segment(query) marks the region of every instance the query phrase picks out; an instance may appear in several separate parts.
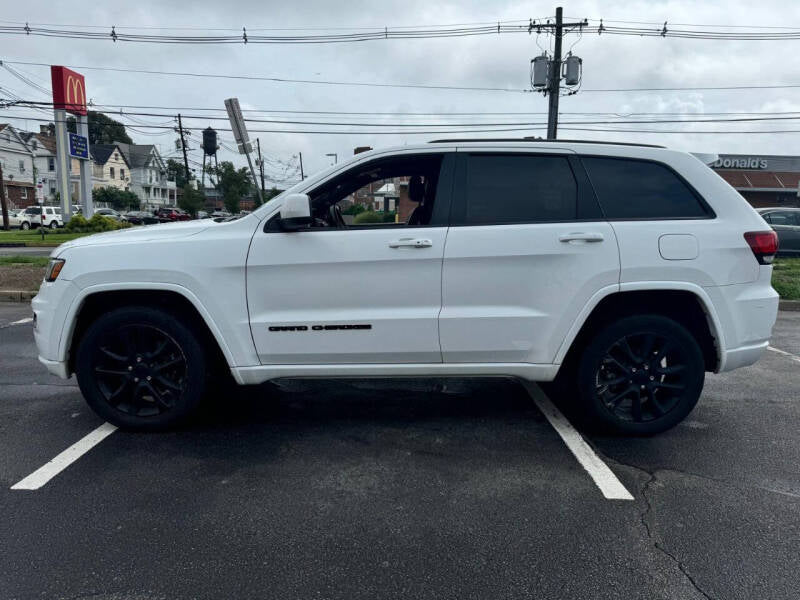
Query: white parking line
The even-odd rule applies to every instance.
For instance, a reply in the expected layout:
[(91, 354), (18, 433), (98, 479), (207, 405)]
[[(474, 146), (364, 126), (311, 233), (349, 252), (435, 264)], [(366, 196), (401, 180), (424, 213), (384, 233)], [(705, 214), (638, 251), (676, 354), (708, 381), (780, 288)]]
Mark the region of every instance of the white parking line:
[(115, 431), (117, 427), (108, 423), (103, 423), (102, 425), (59, 454), (47, 463), (11, 487), (12, 490), (35, 490), (40, 488), (96, 445)]
[(28, 317), (9, 323), (10, 326), (17, 325), (25, 324), (29, 323), (33, 321), (33, 317)]
[(768, 346), (768, 350), (788, 357), (792, 360), (797, 361), (795, 362), (800, 362), (800, 356), (795, 355), (786, 351), (770, 346)]
[(535, 384), (524, 382), (525, 386), (537, 406), (562, 439), (571, 452), (591, 477), (606, 499), (615, 500), (634, 500), (634, 498), (611, 470), (597, 455), (580, 434)]

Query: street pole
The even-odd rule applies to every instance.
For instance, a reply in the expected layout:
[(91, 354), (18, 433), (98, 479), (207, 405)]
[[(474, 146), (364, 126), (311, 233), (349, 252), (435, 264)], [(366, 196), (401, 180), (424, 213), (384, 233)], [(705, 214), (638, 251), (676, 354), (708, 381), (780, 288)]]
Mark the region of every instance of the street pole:
[[(92, 193), (92, 168), (91, 155), (89, 145), (89, 137), (88, 114), (86, 115), (77, 115), (77, 131), (79, 135), (85, 137), (87, 141), (87, 152), (89, 157), (85, 160), (79, 160), (80, 166), (80, 196), (82, 200), (83, 215), (90, 219), (94, 212)], [(67, 222), (72, 215), (72, 205), (70, 201), (69, 206), (70, 211), (65, 213), (64, 222)]]
[(299, 161), (301, 177), (301, 181), (304, 180), (303, 160), (302, 159), (302, 152), (299, 152)]
[(2, 210), (3, 227), (4, 231), (9, 229), (9, 222), (8, 211), (5, 193), (5, 188), (2, 167), (2, 163), (0, 163), (0, 206)]
[(70, 183), (71, 163), (69, 152), (66, 119), (66, 111), (63, 109), (54, 109), (55, 130), (56, 136), (57, 175), (58, 189), (60, 197), (60, 204), (63, 216), (69, 215), (71, 211), (71, 187)]
[[(259, 161), (259, 165), (261, 185), (262, 193), (263, 193), (265, 182), (263, 159), (261, 152), (260, 144), (260, 140), (261, 139), (257, 138), (257, 145)], [(262, 198), (263, 201), (263, 195)]]
[(188, 159), (182, 124), (181, 114), (178, 114), (179, 131), (184, 160), (185, 172), (185, 178), (188, 184), (190, 177), (190, 172), (188, 163)]
[(554, 55), (550, 64), (549, 83), (549, 98), (548, 117), (547, 140), (556, 140), (557, 134), (559, 99), (560, 89), (562, 48), (563, 26), (563, 14), (562, 7), (557, 7), (556, 12), (554, 33), (555, 33)]

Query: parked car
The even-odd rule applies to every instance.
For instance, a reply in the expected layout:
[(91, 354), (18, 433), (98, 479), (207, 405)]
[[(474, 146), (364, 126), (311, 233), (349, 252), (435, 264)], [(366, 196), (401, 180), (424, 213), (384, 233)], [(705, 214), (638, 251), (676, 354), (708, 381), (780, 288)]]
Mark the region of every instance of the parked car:
[(201, 211), (197, 211), (196, 218), (199, 219), (204, 219), (209, 218), (209, 216), (208, 212), (200, 210)]
[[(8, 212), (9, 223), (8, 224), (9, 228), (20, 228), (23, 219), (20, 216), (23, 211), (19, 209), (9, 209)], [(3, 223), (2, 220), (2, 216), (0, 214), (0, 227)]]
[(158, 209), (156, 216), (160, 222), (165, 222), (184, 221), (191, 220), (191, 216), (180, 208), (169, 208), (165, 207)]
[[(74, 372), (85, 399), (102, 419), (127, 429), (165, 429), (185, 417), (198, 405), (209, 377), (227, 374), (240, 384), (255, 384), (281, 377), (507, 376), (552, 384), (551, 393), (566, 394), (575, 415), (591, 426), (624, 434), (654, 434), (674, 426), (689, 414), (700, 397), (706, 371), (723, 372), (752, 364), (766, 351), (778, 308), (778, 296), (770, 284), (778, 236), (732, 187), (691, 154), (645, 145), (566, 142), (453, 140), (357, 154), (335, 172), (309, 177), (243, 218), (210, 226), (205, 220), (88, 236), (62, 245), (53, 252), (46, 278), (32, 303), (39, 360), (53, 373), (66, 378)], [(400, 179), (407, 182), (407, 199), (417, 208), (401, 223), (346, 226), (338, 206), (369, 185)]]
[(227, 218), (231, 216), (232, 216), (230, 212), (222, 210), (216, 210), (212, 212), (210, 216), (215, 219), (220, 218)]
[(156, 224), (161, 221), (151, 213), (146, 211), (130, 211), (124, 214), (126, 220), (135, 225), (143, 225)]
[(113, 219), (117, 221), (125, 221), (128, 219), (123, 215), (114, 209), (108, 208), (99, 208), (94, 210), (94, 214), (99, 214), (99, 215)]
[(779, 243), (779, 255), (783, 255), (796, 256), (800, 255), (800, 208), (763, 208), (758, 210), (759, 213), (778, 235)]
[(29, 206), (19, 215), (20, 221), (19, 225), (21, 229), (34, 229), (42, 226), (54, 229), (64, 225), (60, 207), (46, 206)]

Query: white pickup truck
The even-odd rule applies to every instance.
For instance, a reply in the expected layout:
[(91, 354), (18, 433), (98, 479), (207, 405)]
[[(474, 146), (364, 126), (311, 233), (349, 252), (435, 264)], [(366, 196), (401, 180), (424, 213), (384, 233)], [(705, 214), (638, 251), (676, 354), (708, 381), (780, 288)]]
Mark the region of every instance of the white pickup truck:
[[(777, 242), (775, 233), (735, 190), (691, 154), (641, 145), (564, 142), (451, 140), (364, 153), (300, 183), (244, 217), (229, 222), (191, 221), (99, 234), (66, 243), (53, 251), (47, 276), (33, 304), (39, 358), (51, 372), (65, 378), (75, 373), (86, 400), (101, 417), (124, 428), (149, 430), (168, 427), (193, 410), (214, 373), (229, 373), (238, 384), (255, 384), (280, 377), (508, 376), (543, 382), (557, 380), (589, 421), (617, 433), (640, 435), (664, 431), (686, 417), (699, 399), (706, 371), (727, 371), (755, 363), (767, 347), (779, 300), (770, 283)], [(384, 210), (384, 218), (344, 221), (341, 208), (354, 202)], [(393, 205), (375, 190), (393, 190)]]

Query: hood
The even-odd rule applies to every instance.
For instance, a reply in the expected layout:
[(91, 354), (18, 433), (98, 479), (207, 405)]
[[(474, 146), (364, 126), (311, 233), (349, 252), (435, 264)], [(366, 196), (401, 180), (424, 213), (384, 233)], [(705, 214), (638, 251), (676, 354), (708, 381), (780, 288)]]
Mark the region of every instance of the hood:
[(60, 245), (51, 253), (51, 257), (57, 257), (65, 250), (76, 247), (147, 242), (148, 241), (173, 239), (190, 236), (216, 225), (212, 220), (194, 220), (180, 222), (134, 227), (107, 232), (93, 234), (70, 241)]

